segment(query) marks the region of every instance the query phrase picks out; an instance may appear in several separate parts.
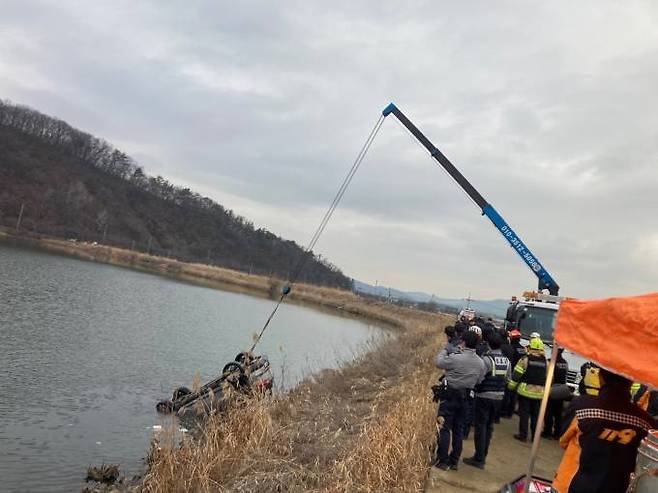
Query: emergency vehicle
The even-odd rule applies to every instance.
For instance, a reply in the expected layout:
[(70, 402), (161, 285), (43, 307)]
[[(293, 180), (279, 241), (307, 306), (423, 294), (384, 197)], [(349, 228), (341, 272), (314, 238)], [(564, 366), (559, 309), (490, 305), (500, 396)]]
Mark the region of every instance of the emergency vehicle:
[[(554, 329), (560, 302), (566, 298), (530, 291), (524, 292), (521, 300), (513, 300), (507, 311), (505, 323), (508, 330), (517, 329), (522, 333), (522, 344), (527, 345), (531, 334), (536, 333), (546, 345), (546, 357), (550, 358)], [(580, 368), (587, 361), (578, 355), (565, 349), (562, 355), (569, 365), (567, 377), (567, 383), (576, 395), (581, 378)]]

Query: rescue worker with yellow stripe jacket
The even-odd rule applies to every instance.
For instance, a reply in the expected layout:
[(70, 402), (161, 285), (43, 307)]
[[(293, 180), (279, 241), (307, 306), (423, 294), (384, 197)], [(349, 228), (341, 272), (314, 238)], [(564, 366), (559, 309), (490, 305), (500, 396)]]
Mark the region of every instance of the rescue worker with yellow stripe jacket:
[(601, 368), (599, 374), (601, 382), (601, 388), (598, 397), (590, 395), (582, 395), (573, 400), (565, 416), (568, 426), (560, 440), (560, 444), (565, 451), (552, 486), (557, 493), (621, 493), (627, 490), (631, 473), (635, 469), (638, 446), (649, 430), (656, 427), (656, 422), (648, 413), (630, 401), (629, 396), (631, 382), (625, 378)]
[(508, 389), (517, 391), (519, 410), (519, 433), (513, 438), (525, 442), (528, 438), (528, 423), (529, 421), (533, 436), (537, 425), (540, 405), (544, 390), (547, 366), (546, 358), (544, 352), (544, 345), (541, 339), (533, 336), (530, 341), (527, 355), (521, 358), (514, 368), (508, 384)]

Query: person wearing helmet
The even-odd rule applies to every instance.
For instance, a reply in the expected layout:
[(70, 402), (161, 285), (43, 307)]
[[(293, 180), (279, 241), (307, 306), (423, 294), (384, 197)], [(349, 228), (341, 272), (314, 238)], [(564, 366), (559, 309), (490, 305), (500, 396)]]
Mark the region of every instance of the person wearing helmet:
[(517, 328), (509, 332), (510, 343), (514, 350), (515, 354), (511, 360), (512, 366), (513, 368), (522, 357), (526, 355), (526, 349), (521, 342), (521, 333)]
[(538, 419), (540, 403), (543, 395), (546, 376), (547, 364), (544, 352), (544, 345), (541, 339), (535, 337), (530, 339), (529, 347), (527, 355), (521, 358), (515, 366), (508, 384), (508, 388), (516, 392), (518, 396), (519, 410), (519, 433), (513, 436), (516, 440), (525, 442), (528, 438), (528, 423), (534, 436)]
[[(560, 445), (565, 451), (552, 485), (553, 490), (558, 493), (627, 492), (631, 474), (635, 470), (639, 445), (649, 432), (658, 425), (651, 415), (629, 401), (631, 381), (604, 368), (600, 368), (599, 375), (601, 386), (597, 396), (582, 394), (574, 399), (565, 413), (566, 429), (560, 439)], [(656, 491), (646, 482), (648, 488), (642, 491)]]
[[(526, 355), (526, 349), (521, 343), (521, 331), (514, 329), (509, 332), (510, 344), (513, 350), (513, 352), (510, 358), (511, 368), (514, 368), (521, 358)], [(517, 399), (517, 395), (516, 390), (514, 390), (507, 388), (505, 394), (502, 407), (501, 416), (507, 418), (512, 418), (516, 409)]]
[(476, 325), (472, 325), (468, 330), (473, 332), (477, 335), (478, 339), (478, 345), (476, 349), (477, 355), (481, 357), (484, 354), (489, 350), (487, 343), (483, 339), (483, 332), (481, 328)]

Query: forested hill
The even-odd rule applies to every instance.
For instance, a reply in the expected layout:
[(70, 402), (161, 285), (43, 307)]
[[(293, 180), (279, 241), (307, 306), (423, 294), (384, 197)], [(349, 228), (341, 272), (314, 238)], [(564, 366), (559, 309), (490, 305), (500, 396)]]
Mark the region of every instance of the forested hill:
[[(105, 141), (73, 128), (66, 123), (28, 108), (0, 100), (0, 224), (14, 228), (23, 205), (21, 229), (84, 241), (98, 241), (191, 261), (199, 261), (257, 273), (287, 278), (305, 252), (298, 244), (281, 238), (262, 228), (255, 229), (252, 223), (215, 202), (188, 189), (175, 186), (160, 176), (151, 177), (131, 158)], [(352, 282), (338, 268), (312, 254), (299, 280), (320, 284), (349, 288)]]

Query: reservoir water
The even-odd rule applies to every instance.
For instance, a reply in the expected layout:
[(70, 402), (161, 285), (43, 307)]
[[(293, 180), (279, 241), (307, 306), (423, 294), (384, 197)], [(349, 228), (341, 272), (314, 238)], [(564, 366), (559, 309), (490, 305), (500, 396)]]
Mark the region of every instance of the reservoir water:
[[(88, 465), (119, 463), (122, 471), (128, 475), (138, 472), (158, 418), (154, 405), (158, 400), (169, 397), (174, 387), (190, 384), (197, 370), (203, 383), (219, 374), (224, 364), (250, 345), (253, 333), (260, 329), (273, 306), (273, 301), (183, 283), (144, 273), (32, 251), (0, 246), (0, 491), (33, 492), (80, 491)], [(367, 340), (377, 336), (381, 330), (362, 322), (335, 316), (301, 306), (286, 304), (279, 310), (258, 349), (270, 358), (275, 379), (282, 380), (282, 368), (287, 386), (320, 369), (334, 367), (356, 355)]]

